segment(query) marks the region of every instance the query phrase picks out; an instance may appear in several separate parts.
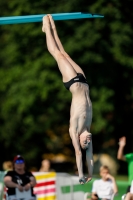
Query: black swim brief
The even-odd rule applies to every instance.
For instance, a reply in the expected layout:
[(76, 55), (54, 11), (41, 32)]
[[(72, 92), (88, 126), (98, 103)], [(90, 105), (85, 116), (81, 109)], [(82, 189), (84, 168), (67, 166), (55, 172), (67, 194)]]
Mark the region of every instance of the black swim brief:
[(80, 82), (88, 84), (86, 78), (82, 75), (84, 74), (78, 73), (77, 72), (77, 76), (73, 78), (69, 81), (64, 83), (64, 86), (67, 87), (65, 88), (69, 90), (70, 86), (74, 83), (76, 82)]

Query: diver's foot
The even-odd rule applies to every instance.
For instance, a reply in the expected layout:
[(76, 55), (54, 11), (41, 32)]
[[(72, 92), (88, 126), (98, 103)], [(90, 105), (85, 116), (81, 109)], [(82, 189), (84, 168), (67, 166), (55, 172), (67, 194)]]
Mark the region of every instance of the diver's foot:
[(48, 14), (49, 19), (51, 24), (52, 29), (56, 29), (56, 27), (54, 21), (52, 17), (52, 15)]
[(47, 15), (43, 17), (43, 21), (42, 32), (46, 32), (46, 28), (49, 27), (50, 27), (49, 20), (49, 19), (48, 15)]

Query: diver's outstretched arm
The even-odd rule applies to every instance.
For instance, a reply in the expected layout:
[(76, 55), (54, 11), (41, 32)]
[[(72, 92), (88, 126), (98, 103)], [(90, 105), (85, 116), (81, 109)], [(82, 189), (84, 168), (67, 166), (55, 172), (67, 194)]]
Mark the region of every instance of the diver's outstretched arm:
[(88, 148), (87, 150), (86, 148), (86, 158), (88, 169), (88, 174), (87, 181), (85, 182), (89, 182), (92, 178), (93, 170), (93, 152), (92, 141), (91, 139), (89, 147)]
[(82, 153), (79, 142), (79, 138), (78, 138), (77, 134), (76, 134), (71, 131), (70, 132), (70, 128), (69, 130), (71, 139), (72, 139), (72, 143), (74, 147), (75, 151), (76, 161), (79, 177), (79, 181), (82, 185), (83, 184), (86, 182), (83, 172), (83, 168), (82, 157)]

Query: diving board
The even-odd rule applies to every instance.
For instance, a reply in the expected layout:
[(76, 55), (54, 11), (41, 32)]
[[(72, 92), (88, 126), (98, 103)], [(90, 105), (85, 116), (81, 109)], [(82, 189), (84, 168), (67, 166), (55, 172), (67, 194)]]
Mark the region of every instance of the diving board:
[[(42, 18), (47, 14), (40, 14), (38, 15), (34, 15), (18, 16), (4, 17), (0, 17), (0, 25), (8, 24), (12, 24), (29, 23), (38, 22), (42, 22)], [(80, 12), (76, 12), (74, 13), (63, 13), (51, 14), (54, 20), (68, 20), (75, 19), (92, 18), (103, 18), (104, 16), (105, 15), (97, 14), (88, 13)]]

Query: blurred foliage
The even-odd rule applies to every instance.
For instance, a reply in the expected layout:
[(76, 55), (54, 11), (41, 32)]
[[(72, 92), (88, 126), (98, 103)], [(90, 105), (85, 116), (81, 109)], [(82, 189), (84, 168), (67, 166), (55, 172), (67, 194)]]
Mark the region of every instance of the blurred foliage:
[[(29, 1), (24, 0), (20, 1), (15, 0), (9, 1), (0, 1), (1, 16), (10, 16), (69, 12), (86, 12), (104, 14), (104, 19), (84, 19), (78, 20), (56, 21), (57, 29), (62, 42), (67, 52), (84, 70), (90, 86), (90, 95), (93, 105), (93, 118), (91, 131), (94, 137), (93, 144), (95, 153), (101, 152), (105, 151), (115, 156), (117, 149), (117, 142), (119, 137), (126, 135), (128, 141), (133, 135), (132, 121), (133, 113), (133, 80), (132, 76), (133, 64), (132, 50), (133, 42), (132, 38), (133, 32), (132, 10), (131, 1), (122, 2), (114, 0), (108, 1), (102, 0), (96, 1), (78, 0), (80, 1), (73, 0), (69, 1), (63, 0), (50, 1), (46, 0), (42, 1), (29, 0)], [(0, 26), (0, 90), (0, 144), (4, 152), (0, 159), (2, 163), (5, 159), (10, 159), (17, 154), (23, 154), (30, 164), (37, 166), (41, 159), (44, 153), (59, 153), (68, 154), (74, 158), (74, 151), (68, 134), (69, 118), (69, 112), (71, 101), (71, 94), (63, 86), (60, 73), (54, 60), (48, 52), (46, 47), (45, 36), (41, 29), (42, 23), (32, 23), (28, 24), (24, 24), (6, 25)], [(104, 145), (107, 141), (112, 139), (115, 140), (113, 147)], [(127, 151), (133, 151), (131, 146), (127, 145)]]

